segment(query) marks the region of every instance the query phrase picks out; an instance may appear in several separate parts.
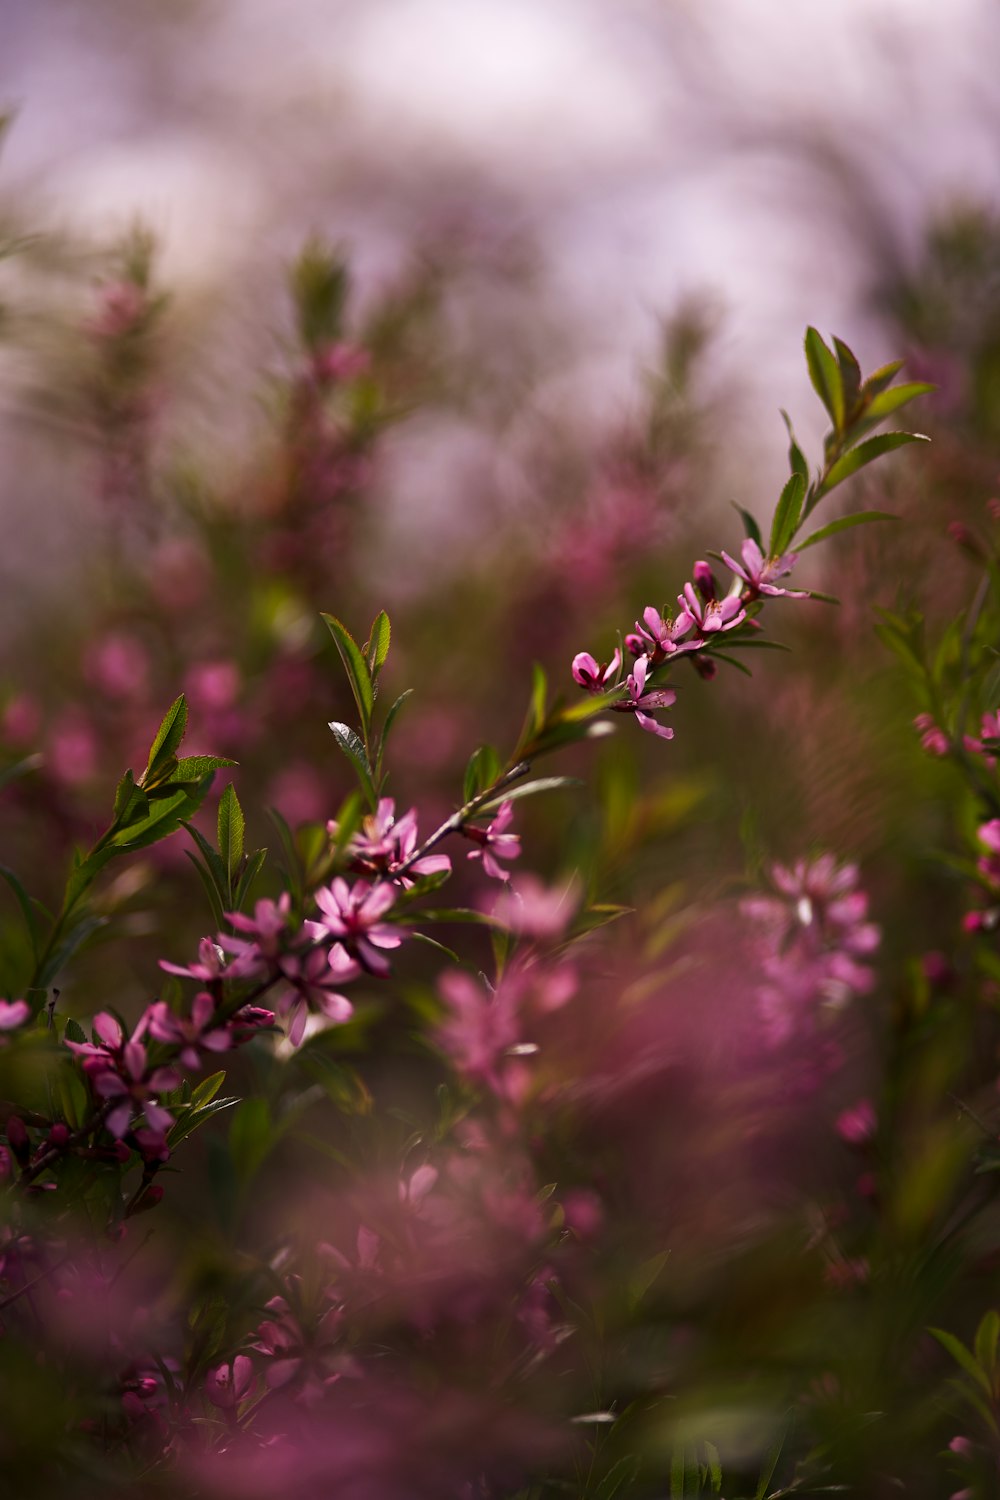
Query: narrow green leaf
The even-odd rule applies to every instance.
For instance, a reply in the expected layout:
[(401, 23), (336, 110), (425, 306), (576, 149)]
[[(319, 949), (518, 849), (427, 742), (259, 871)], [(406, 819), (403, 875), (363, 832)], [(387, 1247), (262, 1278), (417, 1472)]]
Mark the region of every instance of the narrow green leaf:
[(808, 485), (809, 477), (809, 469), (807, 461), (796, 439), (790, 417), (784, 409), (780, 409), (780, 413), (785, 423), (790, 443), (788, 454), (790, 468), (793, 474), (800, 474)]
[(485, 813), (490, 812), (505, 802), (517, 800), (524, 797), (562, 788), (580, 786), (584, 784), (579, 778), (564, 776), (552, 776), (514, 785), (500, 792), (488, 802), (481, 804), (479, 811)]
[(277, 1140), (277, 1133), (272, 1128), (271, 1111), (267, 1100), (260, 1097), (246, 1098), (240, 1105), (231, 1123), (229, 1133), (229, 1145), (234, 1165), (240, 1177), (246, 1182), (252, 1178)]
[(155, 779), (157, 774), (165, 762), (173, 758), (185, 735), (187, 723), (187, 707), (185, 695), (180, 694), (168, 710), (161, 723), (150, 749), (146, 770), (138, 783), (143, 786)]
[(383, 750), (388, 740), (389, 734), (397, 716), (407, 700), (413, 693), (414, 689), (406, 689), (394, 702), (387, 713), (382, 734), (382, 744)]
[(339, 747), (354, 767), (363, 791), (373, 810), (378, 802), (372, 779), (372, 775), (364, 745), (360, 737), (345, 723), (330, 720), (329, 727)]
[(217, 838), (219, 853), (228, 879), (229, 893), (233, 891), (241, 866), (244, 852), (245, 818), (233, 784), (229, 782), (219, 801), (217, 823)]
[(38, 988), (47, 989), (67, 962), (95, 932), (106, 925), (106, 918), (92, 915), (83, 917), (66, 931), (62, 940), (50, 954), (35, 981)]
[(769, 1487), (780, 1457), (785, 1442), (786, 1430), (779, 1433), (766, 1457), (760, 1474), (757, 1488), (755, 1492), (754, 1500), (765, 1500)]
[(381, 610), (372, 625), (365, 651), (369, 668), (373, 677), (377, 676), (388, 655), (391, 637), (391, 629), (389, 617), (385, 610)]
[(221, 896), (210, 872), (203, 861), (196, 856), (191, 850), (184, 850), (186, 855), (193, 865), (201, 881), (210, 905), (214, 923), (217, 929), (223, 927), (225, 923), (225, 908), (228, 903), (225, 893)]
[(191, 1104), (195, 1107), (203, 1106), (213, 1100), (218, 1093), (225, 1079), (225, 1070), (220, 1070), (200, 1082), (192, 1091)]
[(1000, 1315), (996, 1310), (992, 1309), (987, 1312), (979, 1323), (975, 1337), (974, 1351), (977, 1361), (991, 1379), (995, 1374), (997, 1362), (997, 1348), (1000, 1337)]
[(40, 768), (44, 762), (44, 757), (39, 753), (33, 753), (9, 765), (0, 772), (0, 791), (6, 786)]
[(740, 516), (744, 527), (745, 535), (753, 540), (763, 549), (763, 538), (758, 524), (750, 512), (735, 502), (731, 502)]
[(862, 387), (862, 394), (867, 402), (887, 389), (903, 366), (904, 360), (896, 360), (881, 367), (874, 372), (866, 379)]
[(752, 671), (743, 663), (737, 659), (719, 651), (712, 651), (711, 655), (714, 660), (722, 661), (734, 667), (748, 677), (752, 677)]
[(334, 639), (343, 663), (359, 712), (363, 737), (367, 738), (374, 701), (373, 685), (367, 662), (355, 640), (343, 624), (331, 615), (323, 613), (322, 618)]
[(878, 511), (865, 511), (841, 517), (816, 531), (796, 546), (796, 551), (799, 552), (840, 532), (860, 525), (882, 520), (894, 520), (899, 519), (894, 514)]
[(547, 703), (547, 681), (545, 672), (539, 664), (535, 663), (532, 670), (532, 699), (531, 710), (533, 718), (533, 724), (532, 733), (537, 733), (545, 722)]
[(713, 1493), (721, 1495), (722, 1477), (722, 1472), (720, 1455), (718, 1449), (711, 1443), (707, 1441), (704, 1444), (709, 1482)]
[(834, 355), (815, 328), (809, 326), (805, 338), (805, 350), (810, 379), (813, 386), (827, 410), (838, 433), (843, 430), (845, 415), (844, 390), (840, 368)]
[(248, 857), (235, 894), (235, 906), (237, 910), (242, 910), (253, 885), (260, 873), (266, 860), (267, 848), (261, 848), (254, 851)]
[(799, 525), (806, 488), (806, 481), (800, 473), (793, 473), (783, 488), (776, 507), (771, 528), (769, 551), (770, 557), (778, 557), (783, 554), (792, 540)]
[(841, 378), (841, 383), (844, 395), (845, 420), (849, 419), (854, 411), (860, 394), (862, 381), (860, 366), (852, 350), (838, 337), (834, 336), (834, 346)]
[(214, 1098), (198, 1108), (190, 1108), (180, 1115), (167, 1135), (167, 1145), (173, 1149), (202, 1125), (219, 1113), (232, 1108), (241, 1102), (238, 1097)]
[(931, 382), (911, 382), (895, 387), (873, 397), (867, 403), (863, 414), (866, 422), (872, 422), (881, 420), (911, 401), (921, 396), (933, 393), (938, 388)]
[(945, 1330), (932, 1327), (928, 1330), (972, 1379), (982, 1387), (988, 1396), (992, 1396), (991, 1383), (985, 1371), (972, 1354), (957, 1337)]
[(39, 947), (39, 938), (36, 914), (26, 890), (16, 874), (6, 866), (0, 865), (0, 877), (7, 883), (17, 902), (26, 925), (31, 945), (33, 960), (37, 963)]
[(823, 492), (828, 492), (865, 466), (884, 454), (909, 444), (930, 441), (925, 435), (905, 432), (888, 432), (869, 438), (852, 449), (835, 462), (824, 479)]
[(499, 756), (493, 746), (485, 744), (476, 749), (471, 755), (466, 767), (463, 784), (463, 801), (467, 803), (494, 783), (502, 770)]

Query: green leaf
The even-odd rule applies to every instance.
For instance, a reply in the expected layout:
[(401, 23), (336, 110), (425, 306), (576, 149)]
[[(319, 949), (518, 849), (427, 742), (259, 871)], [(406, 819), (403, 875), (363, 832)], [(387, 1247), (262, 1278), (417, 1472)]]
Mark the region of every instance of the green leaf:
[(225, 894), (221, 895), (211, 873), (202, 860), (197, 857), (191, 850), (184, 850), (185, 853), (195, 868), (207, 896), (212, 913), (213, 921), (217, 929), (225, 926), (225, 908), (228, 903)]
[(784, 553), (792, 540), (799, 525), (806, 488), (806, 481), (800, 473), (793, 473), (785, 485), (779, 498), (773, 518), (770, 537), (769, 551), (770, 557), (779, 557)]
[(234, 766), (238, 763), (229, 758), (206, 755), (183, 757), (177, 760), (172, 772), (169, 785), (199, 781), (207, 774), (216, 770)]
[(499, 755), (492, 745), (484, 744), (473, 752), (466, 767), (463, 784), (463, 800), (467, 803), (491, 786), (498, 778), (502, 768)]
[(763, 549), (763, 538), (758, 524), (750, 512), (735, 502), (731, 502), (740, 516), (744, 527), (745, 535), (753, 540)]
[(547, 701), (547, 682), (546, 675), (540, 664), (534, 662), (532, 670), (532, 699), (531, 703), (532, 725), (531, 734), (536, 733), (545, 724)]
[(373, 677), (377, 676), (388, 655), (391, 637), (391, 629), (389, 617), (385, 610), (382, 610), (373, 622), (365, 652), (369, 668)]
[(834, 355), (815, 328), (809, 326), (805, 338), (805, 350), (810, 379), (813, 386), (827, 410), (838, 433), (843, 430), (845, 417), (845, 401), (841, 370)]
[(711, 1443), (707, 1441), (704, 1444), (707, 1471), (712, 1493), (721, 1494), (722, 1479), (723, 1479), (719, 1450)]
[(757, 1488), (753, 1500), (765, 1500), (768, 1490), (782, 1451), (787, 1433), (785, 1429), (779, 1433), (766, 1457), (760, 1474)]
[(39, 935), (36, 914), (26, 890), (15, 873), (6, 866), (0, 865), (0, 877), (7, 883), (13, 894), (19, 907), (29, 934), (33, 960), (37, 964)]
[(633, 1313), (638, 1310), (650, 1290), (661, 1274), (670, 1256), (670, 1250), (660, 1252), (641, 1264), (630, 1277), (628, 1289), (628, 1300), (630, 1309)]
[(797, 443), (791, 421), (786, 411), (781, 408), (780, 413), (785, 423), (790, 443), (788, 455), (790, 468), (793, 474), (800, 474), (808, 485), (809, 477), (809, 470), (807, 461), (803, 452)]
[(894, 514), (878, 511), (865, 511), (841, 517), (816, 531), (796, 546), (796, 551), (799, 552), (840, 532), (860, 525), (882, 520), (894, 520), (899, 519)]
[(167, 1135), (167, 1145), (173, 1149), (202, 1125), (217, 1114), (241, 1103), (236, 1096), (223, 1098), (214, 1098), (199, 1107), (190, 1107), (181, 1114)]
[(870, 401), (889, 387), (903, 366), (904, 360), (896, 360), (878, 369), (866, 379), (862, 388), (862, 394), (866, 402)]
[(360, 717), (363, 738), (367, 740), (374, 700), (373, 686), (367, 662), (356, 642), (344, 625), (332, 615), (324, 613), (322, 617), (335, 641), (351, 686)]
[(719, 651), (712, 650), (710, 654), (714, 660), (722, 661), (734, 667), (748, 677), (752, 677), (752, 671), (743, 663), (737, 659)]
[(212, 1101), (219, 1092), (226, 1075), (224, 1070), (220, 1070), (200, 1082), (192, 1091), (191, 1104), (195, 1107), (200, 1107)]
[(377, 797), (372, 779), (372, 775), (363, 741), (348, 725), (337, 721), (330, 721), (329, 726), (339, 747), (354, 767), (363, 791), (373, 810), (377, 804)]
[(267, 848), (259, 848), (247, 857), (246, 863), (235, 894), (235, 906), (237, 910), (242, 910), (247, 897), (262, 869), (266, 859), (267, 853)]
[(220, 857), (226, 873), (230, 894), (233, 890), (242, 864), (244, 848), (245, 818), (233, 784), (229, 782), (219, 801), (217, 823), (217, 840)]
[(230, 1153), (238, 1174), (245, 1183), (254, 1176), (277, 1138), (277, 1133), (273, 1131), (270, 1108), (267, 1100), (259, 1097), (246, 1099), (241, 1103), (231, 1123), (229, 1131), (229, 1143)]
[(484, 813), (492, 811), (503, 803), (536, 794), (566, 787), (572, 787), (585, 785), (579, 778), (564, 776), (552, 776), (518, 784), (497, 793), (496, 797), (480, 806), (479, 811)]
[(823, 492), (827, 493), (865, 466), (881, 456), (905, 445), (931, 441), (924, 435), (899, 431), (880, 434), (866, 440), (845, 454), (832, 465), (823, 482)]
[(991, 1383), (986, 1373), (969, 1350), (952, 1333), (931, 1326), (928, 1330), (972, 1379), (982, 1387), (988, 1396), (992, 1396)]
[(0, 791), (6, 786), (40, 768), (44, 762), (44, 757), (39, 753), (33, 753), (9, 765), (0, 772)]
[(991, 1378), (995, 1375), (997, 1363), (997, 1348), (1000, 1337), (1000, 1314), (992, 1308), (984, 1316), (978, 1326), (975, 1338), (975, 1355), (978, 1362)]
[(414, 689), (406, 689), (394, 702), (387, 713), (382, 734), (382, 744), (384, 748), (396, 717), (408, 698), (412, 695)]
[(144, 787), (156, 780), (165, 763), (173, 759), (185, 735), (187, 723), (187, 707), (185, 695), (181, 694), (170, 707), (162, 721), (150, 749), (146, 769), (138, 784)]
[(873, 423), (881, 420), (911, 401), (921, 396), (933, 393), (938, 388), (931, 382), (911, 382), (896, 387), (874, 396), (867, 402), (863, 415), (866, 423)]
[(835, 335), (834, 343), (844, 396), (845, 420), (852, 414), (858, 401), (862, 382), (861, 372), (857, 359), (849, 347)]
[(72, 956), (89, 938), (95, 932), (106, 925), (106, 918), (88, 914), (69, 927), (59, 944), (53, 949), (35, 980), (36, 986), (43, 989), (47, 988)]

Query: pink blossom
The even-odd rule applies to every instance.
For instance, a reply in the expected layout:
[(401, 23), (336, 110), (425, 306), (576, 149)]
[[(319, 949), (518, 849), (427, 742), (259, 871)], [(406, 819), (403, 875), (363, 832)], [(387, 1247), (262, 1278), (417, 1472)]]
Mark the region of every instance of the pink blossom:
[(560, 936), (567, 928), (575, 913), (578, 897), (578, 888), (573, 880), (562, 886), (547, 886), (534, 875), (527, 874), (514, 881), (497, 897), (493, 910), (493, 917), (509, 930), (528, 937), (546, 939)]
[(632, 655), (648, 654), (652, 664), (657, 665), (669, 656), (699, 649), (705, 644), (699, 636), (678, 645), (691, 630), (694, 622), (685, 609), (676, 620), (671, 620), (649, 605), (643, 612), (643, 625), (636, 621), (636, 634), (626, 637), (626, 645)]
[(276, 1009), (288, 1022), (288, 1035), (292, 1046), (298, 1046), (303, 1037), (310, 1009), (318, 1010), (333, 1022), (343, 1023), (353, 1015), (352, 1002), (333, 987), (356, 977), (360, 972), (360, 967), (340, 944), (334, 944), (328, 951), (318, 947), (302, 954), (288, 953), (279, 958), (278, 968), (285, 985), (276, 1002)]
[(519, 1020), (520, 988), (508, 980), (502, 981), (494, 990), (462, 970), (448, 970), (438, 980), (438, 990), (449, 1009), (449, 1015), (438, 1029), (437, 1036), (442, 1047), (449, 1053), (459, 1071), (474, 1080), (482, 1082), (498, 1093), (502, 1092), (501, 1071), (503, 1059), (520, 1038)]
[[(393, 798), (379, 799), (376, 812), (363, 818), (361, 830), (352, 837), (346, 849), (353, 858), (355, 868), (367, 873), (387, 875), (408, 887), (412, 882), (412, 878), (451, 871), (451, 860), (446, 854), (429, 854), (408, 865), (419, 844), (416, 811), (414, 807), (397, 819)], [(338, 825), (333, 820), (327, 825), (331, 837), (336, 837)], [(397, 873), (404, 864), (408, 866), (404, 876)]]
[(148, 1030), (155, 1039), (180, 1048), (179, 1060), (187, 1069), (198, 1070), (201, 1065), (200, 1049), (215, 1053), (226, 1051), (233, 1045), (234, 1039), (227, 1025), (215, 1025), (216, 1001), (207, 991), (197, 993), (192, 1003), (190, 1016), (186, 1017), (173, 1012), (164, 1001), (155, 1002), (148, 1010)]
[(251, 941), (220, 935), (218, 941), (220, 946), (251, 963), (262, 957), (271, 960), (276, 959), (286, 945), (290, 926), (291, 898), (289, 892), (284, 892), (277, 902), (266, 897), (256, 901), (253, 916), (240, 912), (225, 912), (227, 920), (240, 932), (247, 934)]
[(914, 727), (921, 732), (921, 742), (923, 749), (929, 753), (940, 757), (948, 754), (951, 747), (949, 739), (945, 731), (940, 728), (929, 713), (920, 713), (914, 720)]
[(578, 653), (573, 659), (571, 671), (577, 684), (593, 694), (599, 694), (614, 686), (620, 672), (622, 661), (621, 650), (617, 648), (608, 664), (599, 664), (591, 654), (586, 652)]
[(674, 728), (660, 724), (645, 710), (670, 708), (676, 700), (676, 694), (670, 689), (646, 691), (645, 684), (650, 665), (650, 658), (641, 655), (636, 661), (632, 672), (627, 679), (629, 698), (611, 706), (614, 710), (634, 713), (636, 721), (642, 729), (668, 740), (674, 737)]
[(241, 979), (249, 977), (259, 977), (261, 973), (261, 956), (256, 944), (243, 943), (227, 936), (224, 940), (227, 946), (237, 947), (238, 951), (232, 962), (227, 964), (224, 951), (219, 942), (207, 937), (200, 941), (198, 951), (198, 962), (188, 966), (180, 966), (165, 960), (159, 960), (159, 966), (167, 972), (184, 977), (193, 978), (204, 984), (214, 984), (226, 979)]
[(848, 1145), (862, 1146), (868, 1143), (874, 1136), (877, 1128), (877, 1116), (872, 1102), (866, 1098), (860, 1100), (840, 1113), (834, 1125), (838, 1134)]
[(728, 631), (740, 625), (746, 617), (739, 595), (729, 595), (722, 599), (703, 600), (691, 583), (685, 583), (682, 595), (678, 596), (679, 614), (677, 620), (678, 626), (686, 622), (688, 629), (693, 625), (700, 636)]
[(789, 575), (797, 559), (797, 554), (791, 553), (776, 557), (765, 558), (759, 545), (754, 539), (747, 537), (741, 548), (742, 566), (736, 562), (724, 550), (721, 555), (727, 566), (746, 583), (754, 595), (763, 595), (778, 597), (804, 598), (809, 596), (806, 591), (796, 591), (777, 586), (773, 580)]
[(30, 1016), (30, 1007), (24, 999), (13, 1001), (0, 1000), (0, 1032), (13, 1030), (22, 1025)]
[(463, 827), (462, 831), (465, 837), (475, 842), (477, 847), (467, 855), (470, 860), (482, 858), (484, 873), (495, 879), (506, 882), (511, 874), (496, 862), (501, 859), (510, 860), (520, 856), (520, 836), (506, 832), (513, 818), (513, 803), (507, 799), (498, 808), (494, 817), (485, 829), (469, 826)]
[(237, 1355), (233, 1360), (208, 1371), (205, 1377), (205, 1392), (210, 1402), (220, 1410), (233, 1411), (250, 1391), (254, 1381), (253, 1366), (249, 1356)]
[(387, 881), (374, 884), (360, 878), (350, 887), (344, 878), (336, 877), (329, 887), (323, 887), (316, 891), (316, 901), (321, 914), (312, 927), (342, 941), (350, 954), (358, 959), (369, 972), (381, 976), (389, 974), (390, 966), (382, 951), (394, 949), (400, 945), (403, 935), (400, 929), (380, 920), (395, 902), (395, 892)]

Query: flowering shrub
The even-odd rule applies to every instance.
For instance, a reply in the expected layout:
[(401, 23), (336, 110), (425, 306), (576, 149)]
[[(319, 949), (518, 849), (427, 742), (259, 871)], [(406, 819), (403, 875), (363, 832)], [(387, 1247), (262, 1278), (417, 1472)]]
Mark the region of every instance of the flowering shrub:
[[(881, 611), (879, 630), (912, 681), (929, 776), (953, 834), (943, 926), (934, 887), (869, 886), (845, 850), (818, 852), (789, 819), (786, 861), (746, 848), (749, 874), (712, 855), (714, 885), (698, 895), (655, 872), (698, 866), (697, 849), (663, 859), (655, 830), (714, 826), (694, 774), (663, 771), (717, 711), (730, 736), (788, 730), (720, 671), (778, 643), (771, 624), (829, 597), (800, 583), (807, 549), (886, 514), (872, 508), (814, 521), (831, 492), (917, 435), (875, 429), (930, 386), (896, 383), (897, 363), (864, 379), (848, 346), (807, 332), (808, 372), (832, 425), (813, 468), (790, 430), (789, 471), (768, 529), (740, 509), (744, 539), (697, 561), (665, 609), (645, 582), (598, 656), (561, 647), (590, 611), (562, 609), (545, 658), (565, 693), (536, 666), (523, 726), (507, 756), (481, 743), (456, 784), (446, 730), (407, 737), (408, 694), (385, 690), (409, 635), (381, 609), (363, 639), (361, 522), (380, 437), (419, 387), (405, 336), (412, 306), (352, 328), (346, 267), (314, 244), (292, 271), (298, 343), (278, 396), (280, 447), (250, 514), (236, 519), (193, 498), (173, 535), (130, 537), (155, 524), (156, 336), (168, 302), (155, 288), (151, 244), (138, 238), (97, 297), (79, 396), (97, 435), (99, 500), (112, 522), (116, 600), (56, 692), (13, 680), (1, 717), (12, 833), (0, 1003), (0, 1360), (8, 1396), (0, 1458), (8, 1493), (322, 1497), (775, 1496), (829, 1491), (987, 1494), (998, 1473), (998, 1317), (990, 1279), (995, 1247), (997, 928), (1000, 915), (996, 546), (977, 543), (983, 582), (932, 650), (915, 610)], [(103, 832), (88, 827), (108, 745), (133, 745), (165, 680), (184, 688), (117, 789)], [(619, 439), (610, 469), (650, 531), (651, 453), (625, 464)], [(602, 753), (617, 728), (646, 759), (648, 785)], [(534, 810), (558, 793), (577, 798), (571, 825), (549, 835)], [(319, 662), (310, 610), (339, 600), (322, 619), (344, 686)], [(247, 829), (271, 802), (281, 852), (251, 847)], [(471, 724), (496, 711), (478, 645)], [(898, 916), (921, 905), (948, 952), (927, 945)], [(56, 896), (53, 870), (75, 838), (82, 843)], [(600, 515), (578, 545), (593, 562), (605, 530)], [(590, 779), (538, 773), (553, 755)], [(189, 715), (199, 742), (224, 753), (184, 753)], [(705, 682), (722, 707), (707, 710), (689, 689)], [(233, 776), (206, 819), (219, 773)]]

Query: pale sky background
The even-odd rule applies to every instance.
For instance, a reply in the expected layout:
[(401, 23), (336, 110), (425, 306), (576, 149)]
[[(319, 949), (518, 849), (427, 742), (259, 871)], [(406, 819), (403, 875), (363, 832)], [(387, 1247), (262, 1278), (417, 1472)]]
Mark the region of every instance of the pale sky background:
[[(528, 232), (541, 251), (547, 314), (587, 331), (573, 362), (558, 378), (605, 402), (626, 389), (651, 342), (653, 317), (687, 291), (710, 291), (725, 313), (718, 356), (730, 369), (762, 372), (749, 415), (771, 426), (779, 404), (810, 411), (801, 359), (801, 331), (810, 322), (848, 338), (868, 366), (896, 353), (865, 315), (874, 246), (887, 237), (899, 255), (912, 254), (929, 213), (968, 197), (996, 205), (1000, 181), (1000, 8), (993, 0), (804, 0), (796, 6), (777, 0), (170, 0), (0, 0), (0, 102), (19, 111), (0, 169), (0, 193), (42, 218), (105, 237), (139, 213), (162, 234), (165, 277), (207, 307), (223, 287), (252, 295), (263, 266), (286, 260), (309, 231), (320, 230), (351, 245), (362, 284), (379, 285), (423, 228), (431, 199), (471, 206), (485, 221)], [(783, 442), (775, 427), (768, 485), (784, 467)], [(850, 164), (851, 194), (831, 167), (838, 150)], [(807, 147), (821, 141), (826, 166)]]

